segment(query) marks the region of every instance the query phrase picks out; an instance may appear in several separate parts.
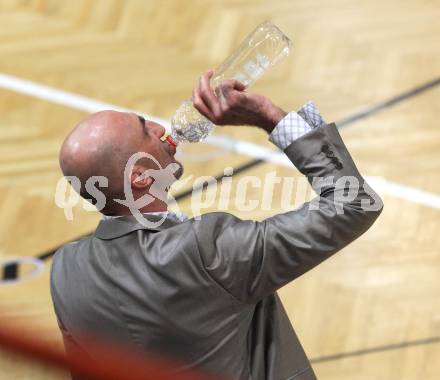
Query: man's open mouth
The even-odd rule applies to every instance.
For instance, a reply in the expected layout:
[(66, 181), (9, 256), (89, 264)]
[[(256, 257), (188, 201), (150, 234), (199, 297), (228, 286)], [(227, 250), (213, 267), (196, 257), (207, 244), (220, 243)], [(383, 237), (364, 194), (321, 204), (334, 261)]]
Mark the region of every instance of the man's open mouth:
[(170, 150), (173, 156), (176, 152), (177, 148), (177, 143), (172, 138), (169, 134), (165, 133), (160, 139), (160, 140), (168, 143)]

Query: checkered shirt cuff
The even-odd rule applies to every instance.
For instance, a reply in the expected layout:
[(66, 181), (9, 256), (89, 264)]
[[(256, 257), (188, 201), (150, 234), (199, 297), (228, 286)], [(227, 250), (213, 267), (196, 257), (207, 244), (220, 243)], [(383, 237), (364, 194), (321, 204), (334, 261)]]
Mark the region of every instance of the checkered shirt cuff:
[(324, 124), (326, 124), (313, 101), (309, 101), (297, 112), (290, 112), (278, 123), (269, 136), (269, 140), (281, 149), (283, 150), (287, 148), (291, 143), (311, 130)]

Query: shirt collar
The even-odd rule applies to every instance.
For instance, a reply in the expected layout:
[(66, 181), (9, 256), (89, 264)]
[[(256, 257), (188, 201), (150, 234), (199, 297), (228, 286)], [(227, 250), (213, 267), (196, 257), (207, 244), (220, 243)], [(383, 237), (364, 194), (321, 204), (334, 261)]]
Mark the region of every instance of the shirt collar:
[(150, 225), (141, 223), (132, 215), (120, 216), (104, 216), (97, 227), (94, 236), (104, 240), (111, 240), (125, 235), (137, 230), (143, 230), (160, 231), (177, 226), (188, 219), (185, 215), (169, 211), (164, 211), (162, 212), (158, 212), (144, 213), (143, 215), (146, 220), (151, 223)]
[[(152, 212), (144, 213), (142, 214), (146, 216), (150, 215), (154, 215), (160, 217), (166, 217), (166, 218), (176, 222), (183, 222), (187, 220), (188, 220), (188, 218), (185, 214), (172, 211), (167, 211)], [(121, 216), (112, 216), (102, 214), (102, 220), (107, 220), (119, 218), (123, 217)]]

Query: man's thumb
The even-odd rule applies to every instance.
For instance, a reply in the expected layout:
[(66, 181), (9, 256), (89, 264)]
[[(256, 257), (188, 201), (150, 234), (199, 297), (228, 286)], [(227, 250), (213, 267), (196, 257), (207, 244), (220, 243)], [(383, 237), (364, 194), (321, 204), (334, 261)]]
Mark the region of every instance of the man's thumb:
[(234, 86), (232, 87), (236, 90), (243, 91), (246, 89), (246, 85), (241, 82), (237, 80), (234, 81)]

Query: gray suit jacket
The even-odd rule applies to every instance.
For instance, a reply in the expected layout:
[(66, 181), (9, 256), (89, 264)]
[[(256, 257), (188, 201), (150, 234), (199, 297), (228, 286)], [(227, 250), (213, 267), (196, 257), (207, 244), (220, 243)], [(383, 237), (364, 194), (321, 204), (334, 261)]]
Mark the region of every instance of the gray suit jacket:
[[(320, 194), (312, 203), (320, 208), (311, 211), (308, 203), (298, 209), (260, 221), (242, 220), (228, 213), (211, 213), (180, 223), (169, 220), (156, 229), (147, 229), (130, 217), (102, 220), (92, 236), (63, 246), (54, 256), (51, 277), (52, 297), (67, 350), (74, 344), (87, 352), (87, 347), (81, 340), (81, 333), (93, 332), (112, 337), (118, 341), (176, 358), (185, 363), (180, 369), (205, 368), (235, 379), (272, 380), (304, 380), (315, 379), (314, 373), (276, 293), (278, 289), (319, 264), (365, 232), (378, 216), (382, 208), (382, 201), (366, 184), (356, 168), (334, 124), (314, 129), (293, 143), (284, 151), (294, 165), (312, 182), (313, 177), (333, 177), (333, 183), (316, 189)], [(341, 176), (354, 176), (361, 185), (356, 197), (349, 202), (340, 200), (347, 188), (333, 185)], [(360, 203), (375, 204), (376, 211), (365, 211)], [(337, 199), (344, 212), (337, 212)]]

